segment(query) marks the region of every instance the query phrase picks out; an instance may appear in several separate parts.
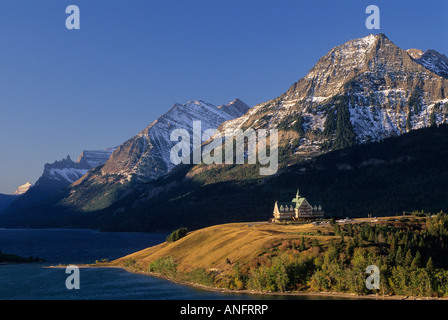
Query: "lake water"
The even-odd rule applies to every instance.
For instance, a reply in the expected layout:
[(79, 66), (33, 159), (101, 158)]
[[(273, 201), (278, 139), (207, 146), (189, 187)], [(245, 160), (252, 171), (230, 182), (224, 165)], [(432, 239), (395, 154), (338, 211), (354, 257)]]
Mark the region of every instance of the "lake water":
[[(69, 275), (65, 273), (65, 269), (53, 268), (47, 266), (61, 264), (79, 264), (92, 263), (99, 259), (107, 259), (112, 260), (137, 251), (163, 242), (167, 235), (158, 233), (103, 233), (91, 230), (27, 229), (0, 229), (0, 248), (2, 252), (15, 254), (26, 257), (35, 256), (47, 260), (43, 263), (4, 265), (0, 266), (0, 300), (10, 299), (31, 300), (43, 299), (48, 300), (69, 300), (73, 299), (92, 300), (139, 300), (143, 299), (158, 300), (177, 300), (254, 299), (287, 299), (280, 296), (264, 296), (233, 293), (231, 294), (207, 291), (172, 283), (166, 280), (143, 275), (129, 273), (121, 269), (105, 268), (80, 268), (80, 290), (68, 290), (64, 284)], [(287, 297), (298, 299), (309, 299), (313, 297)]]

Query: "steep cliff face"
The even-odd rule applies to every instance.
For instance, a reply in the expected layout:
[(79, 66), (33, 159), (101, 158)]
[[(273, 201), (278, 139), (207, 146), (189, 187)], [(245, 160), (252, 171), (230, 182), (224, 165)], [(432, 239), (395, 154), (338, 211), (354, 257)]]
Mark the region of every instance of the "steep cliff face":
[(109, 149), (101, 150), (86, 150), (82, 152), (78, 159), (76, 163), (80, 166), (78, 167), (88, 168), (89, 170), (101, 165), (105, 164), (109, 159), (111, 155), (116, 148), (107, 148)]
[(45, 164), (43, 174), (36, 183), (36, 187), (47, 183), (51, 183), (55, 181), (64, 183), (68, 185), (79, 179), (90, 170), (98, 166), (105, 164), (110, 157), (115, 148), (110, 148), (105, 150), (93, 150), (95, 151), (87, 150), (83, 151), (76, 162), (72, 161), (69, 155), (66, 159), (65, 159), (49, 164), (50, 163)]

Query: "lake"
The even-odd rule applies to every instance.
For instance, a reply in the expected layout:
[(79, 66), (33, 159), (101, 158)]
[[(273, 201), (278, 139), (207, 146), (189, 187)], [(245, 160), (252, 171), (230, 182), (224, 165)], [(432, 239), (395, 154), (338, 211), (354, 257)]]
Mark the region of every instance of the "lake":
[(100, 259), (107, 259), (112, 260), (157, 244), (164, 242), (167, 234), (157, 233), (105, 233), (92, 230), (52, 229), (0, 229), (0, 250), (5, 253), (11, 253), (26, 257), (32, 256), (46, 259), (46, 263), (4, 265), (0, 266), (0, 300), (36, 300), (40, 299), (53, 300), (170, 300), (263, 299), (322, 299), (322, 297), (308, 297), (304, 296), (292, 297), (250, 295), (246, 294), (213, 292), (173, 283), (166, 280), (149, 276), (129, 273), (121, 269), (107, 268), (80, 268), (80, 290), (68, 290), (64, 284), (68, 276), (63, 268), (47, 268), (52, 265), (63, 264), (81, 264), (92, 263)]

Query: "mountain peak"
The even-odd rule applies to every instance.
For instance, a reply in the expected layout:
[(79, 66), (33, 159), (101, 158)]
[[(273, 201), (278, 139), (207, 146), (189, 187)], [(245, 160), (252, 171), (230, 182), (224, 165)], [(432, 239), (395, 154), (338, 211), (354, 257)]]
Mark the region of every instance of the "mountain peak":
[(448, 78), (448, 57), (432, 49), (430, 49), (424, 52), (417, 58), (413, 57), (415, 61), (429, 70), (434, 73), (444, 78)]
[(185, 104), (179, 104), (179, 103), (175, 105), (181, 106), (186, 105), (194, 105), (201, 106), (205, 105), (209, 106), (212, 105), (202, 100), (191, 100), (193, 101), (189, 101)]
[(21, 195), (27, 192), (32, 185), (30, 182), (26, 182), (26, 183), (18, 187), (14, 193), (12, 194), (15, 195)]
[(222, 105), (217, 108), (220, 109), (235, 118), (239, 117), (247, 112), (250, 108), (250, 107), (238, 98), (226, 105)]
[[(103, 174), (120, 176), (121, 182), (129, 181), (134, 175), (141, 181), (147, 181), (156, 179), (166, 174), (175, 166), (170, 159), (170, 151), (176, 143), (169, 138), (174, 129), (183, 129), (190, 133), (193, 133), (193, 123), (200, 120), (202, 132), (208, 129), (217, 129), (222, 122), (230, 120), (243, 115), (250, 108), (238, 98), (227, 105), (218, 107), (201, 100), (192, 100), (184, 104), (176, 103), (166, 112), (135, 136), (122, 144), (117, 149), (101, 170)], [(101, 180), (101, 177), (96, 176), (91, 179), (96, 179)]]
[[(377, 140), (393, 135), (398, 135), (409, 130), (426, 126), (429, 122), (429, 116), (433, 110), (439, 113), (436, 118), (437, 124), (446, 121), (446, 116), (434, 107), (448, 102), (448, 58), (434, 50), (429, 50), (424, 53), (416, 49), (406, 51), (400, 48), (384, 34), (380, 33), (350, 40), (333, 48), (319, 60), (306, 76), (296, 82), (281, 96), (253, 107), (243, 119), (237, 119), (226, 124), (226, 128), (233, 126), (247, 127), (249, 123), (260, 128), (272, 128), (276, 126), (285, 129), (297, 128), (298, 118), (301, 118), (302, 125), (300, 129), (300, 151), (319, 149), (312, 143), (320, 144), (319, 138), (312, 136), (316, 132), (325, 132), (327, 115), (334, 115), (337, 111), (334, 103), (341, 100), (349, 110), (351, 123), (358, 142)], [(410, 113), (411, 121), (405, 121)], [(327, 139), (332, 140), (333, 136), (329, 135)]]
[[(377, 34), (370, 34), (364, 37), (363, 37), (359, 39), (363, 39), (369, 41), (374, 41), (380, 38), (384, 39), (388, 39), (387, 36), (383, 33), (379, 33)], [(357, 40), (356, 38), (355, 40)]]
[(230, 104), (236, 104), (245, 103), (242, 101), (238, 98), (234, 99)]
[(406, 52), (414, 59), (420, 59), (424, 53), (424, 51), (419, 49), (413, 48), (406, 50)]
[(362, 42), (368, 45), (369, 46), (375, 43), (380, 40), (389, 40), (389, 38), (383, 33), (379, 33), (377, 34), (370, 34), (364, 37), (351, 40), (350, 40), (345, 43), (358, 42)]
[(323, 100), (333, 95), (341, 89), (345, 83), (349, 80), (366, 65), (369, 55), (373, 54), (390, 43), (391, 43), (384, 34), (371, 34), (364, 37), (350, 40), (331, 49), (327, 54), (323, 56), (304, 78), (300, 80), (289, 90), (296, 91), (296, 96), (310, 96), (312, 100)]

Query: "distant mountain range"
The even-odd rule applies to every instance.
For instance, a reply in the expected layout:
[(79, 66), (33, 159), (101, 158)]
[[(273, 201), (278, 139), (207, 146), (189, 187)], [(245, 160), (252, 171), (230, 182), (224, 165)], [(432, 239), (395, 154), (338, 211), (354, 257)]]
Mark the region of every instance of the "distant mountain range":
[[(90, 172), (71, 186), (67, 196), (60, 201), (61, 205), (75, 208), (82, 211), (91, 211), (106, 208), (124, 193), (128, 191), (129, 186), (152, 181), (164, 176), (174, 168), (174, 164), (170, 160), (170, 150), (179, 141), (170, 141), (170, 135), (173, 129), (185, 129), (193, 136), (193, 121), (201, 121), (202, 132), (208, 129), (217, 129), (221, 123), (242, 115), (250, 108), (238, 98), (230, 103), (217, 107), (203, 101), (191, 101), (185, 104), (176, 104), (164, 114), (139, 133), (118, 147), (103, 167)], [(190, 143), (189, 149), (192, 150), (192, 144)]]
[[(118, 147), (104, 166), (97, 167), (44, 203), (36, 204), (31, 212), (29, 208), (4, 217), (2, 225), (94, 227), (110, 230), (144, 231), (165, 230), (185, 225), (202, 227), (210, 224), (270, 217), (274, 199), (280, 200), (283, 186), (297, 189), (302, 183), (309, 186), (312, 198), (319, 199), (319, 189), (309, 182), (301, 181), (300, 172), (290, 172), (291, 168), (309, 170), (309, 163), (324, 158), (326, 154), (343, 156), (346, 149), (354, 158), (361, 149), (367, 164), (371, 160), (381, 167), (388, 166), (384, 154), (390, 143), (378, 148), (378, 158), (369, 159), (368, 152), (359, 145), (374, 146), (385, 139), (405, 135), (395, 142), (405, 144), (407, 140), (423, 144), (427, 136), (426, 130), (411, 136), (413, 130), (445, 124), (448, 118), (448, 58), (434, 50), (423, 51), (416, 49), (403, 50), (382, 34), (351, 40), (332, 49), (320, 59), (305, 77), (299, 80), (278, 97), (250, 108), (238, 99), (225, 106), (215, 107), (202, 101), (174, 105), (169, 111), (138, 134)], [(181, 165), (174, 167), (169, 158), (169, 151), (175, 142), (169, 141), (169, 133), (175, 128), (184, 128), (190, 132), (193, 120), (202, 120), (202, 130), (219, 127), (221, 131), (243, 129), (279, 129), (279, 172), (275, 176), (259, 177), (256, 165)], [(343, 188), (347, 200), (335, 201), (329, 194), (328, 187), (320, 184), (324, 204), (335, 214), (342, 213), (350, 215), (344, 206), (350, 199), (354, 208), (359, 204), (350, 196), (360, 191), (350, 189), (350, 184), (357, 185), (358, 181), (353, 176)], [(401, 207), (409, 210), (416, 206), (414, 199), (404, 197), (399, 204), (384, 203), (378, 204), (384, 214)], [(397, 194), (408, 188), (411, 180), (418, 176), (410, 164), (408, 172), (401, 172), (402, 184), (397, 184)], [(401, 148), (397, 159), (420, 158), (419, 152), (430, 146), (437, 147), (428, 141), (428, 146), (412, 145), (412, 156), (406, 153), (406, 148)], [(343, 173), (352, 171), (354, 161), (347, 161), (347, 166), (327, 172), (327, 176), (343, 180)], [(378, 182), (372, 192), (380, 199), (384, 188)], [(434, 200), (430, 209), (441, 208), (447, 201)], [(443, 165), (437, 168), (437, 174), (443, 176), (446, 169)], [(431, 131), (436, 137), (447, 130)], [(322, 179), (317, 170), (314, 177)], [(320, 183), (335, 184), (325, 180)]]
[(22, 186), (20, 186), (14, 194), (20, 196), (3, 209), (6, 212), (13, 212), (27, 207), (39, 201), (43, 200), (55, 192), (67, 187), (75, 181), (79, 179), (90, 170), (105, 163), (116, 148), (110, 148), (105, 150), (87, 151), (83, 151), (76, 162), (72, 161), (69, 155), (66, 159), (45, 164), (43, 173), (33, 187), (29, 182)]

